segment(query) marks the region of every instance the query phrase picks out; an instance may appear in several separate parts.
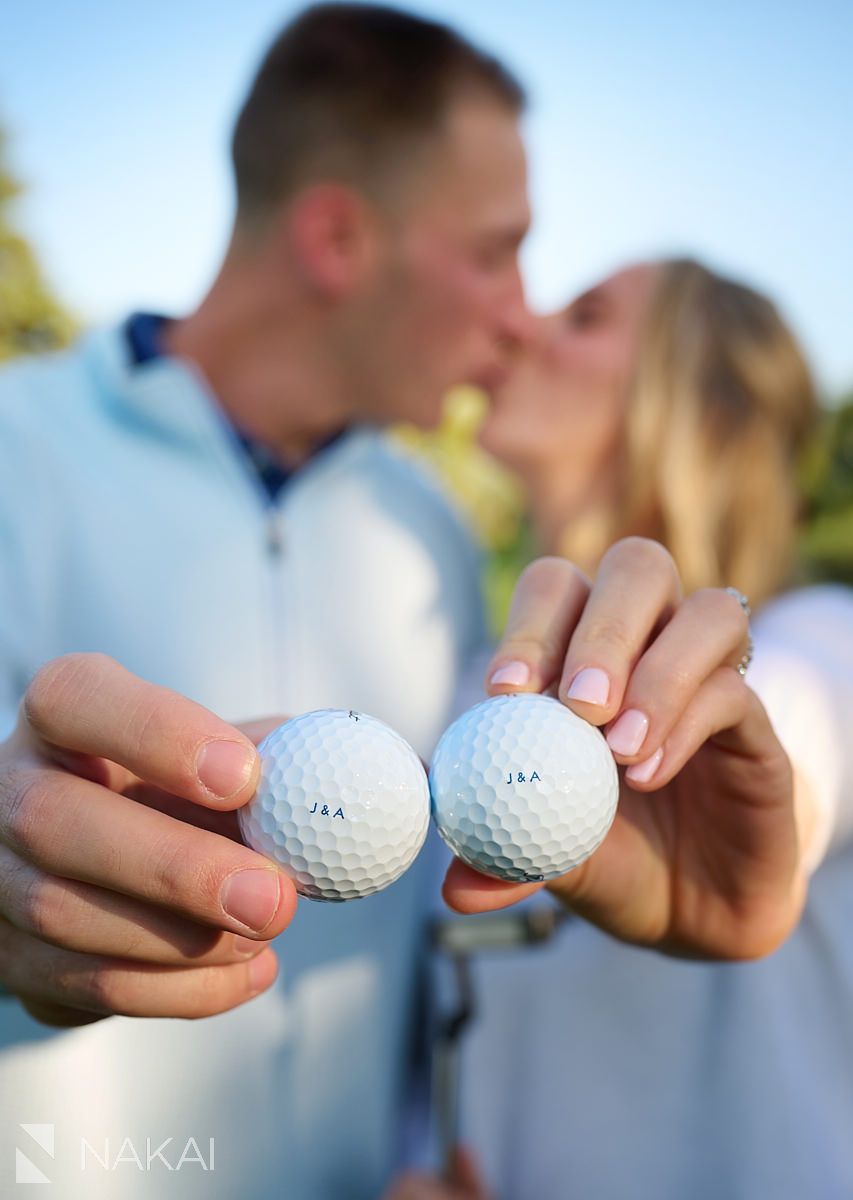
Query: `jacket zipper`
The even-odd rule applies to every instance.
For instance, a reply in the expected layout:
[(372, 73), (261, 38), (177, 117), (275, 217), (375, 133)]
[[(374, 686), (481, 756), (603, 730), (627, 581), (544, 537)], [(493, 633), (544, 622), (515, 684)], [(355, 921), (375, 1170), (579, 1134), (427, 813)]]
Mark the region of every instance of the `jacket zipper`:
[(288, 664), (286, 622), (286, 593), (285, 582), (287, 546), (284, 514), (280, 507), (274, 506), (268, 510), (266, 529), (266, 551), (269, 573), (270, 621), (271, 641), (267, 649), (270, 659), (270, 672), (272, 712), (285, 714), (286, 696), (291, 695), (294, 681), (292, 677), (295, 664)]

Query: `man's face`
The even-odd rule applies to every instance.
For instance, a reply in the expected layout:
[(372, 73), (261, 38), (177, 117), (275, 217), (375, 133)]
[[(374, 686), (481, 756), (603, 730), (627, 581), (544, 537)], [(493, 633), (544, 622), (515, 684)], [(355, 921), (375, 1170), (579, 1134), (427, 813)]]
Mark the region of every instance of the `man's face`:
[(490, 390), (504, 379), (515, 343), (523, 336), (527, 317), (517, 254), (530, 221), (526, 185), (526, 159), (516, 117), (496, 103), (474, 99), (457, 102), (450, 111), (445, 131), (425, 158), (412, 171), (405, 202), (388, 237), (387, 251), (368, 307), (375, 339), (368, 415), (384, 420), (406, 420), (427, 428), (438, 423), (443, 395), (457, 383), (473, 383)]

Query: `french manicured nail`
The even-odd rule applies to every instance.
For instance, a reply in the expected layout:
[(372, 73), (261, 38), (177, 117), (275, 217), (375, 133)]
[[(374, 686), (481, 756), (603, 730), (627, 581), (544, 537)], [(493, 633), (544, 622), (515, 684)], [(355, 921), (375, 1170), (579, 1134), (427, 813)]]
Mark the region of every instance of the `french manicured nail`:
[(494, 672), (489, 681), (491, 685), (523, 686), (529, 682), (531, 672), (529, 666), (521, 661), (512, 661), (503, 665)]
[(278, 872), (273, 869), (258, 868), (238, 871), (227, 877), (220, 890), (220, 902), (226, 913), (249, 929), (260, 932), (266, 928), (277, 911), (280, 897), (280, 885)]
[(610, 689), (610, 682), (606, 673), (598, 668), (584, 668), (576, 674), (567, 692), (567, 698), (599, 706), (606, 705)]
[(654, 754), (647, 759), (631, 766), (625, 772), (626, 778), (630, 781), (641, 783), (649, 783), (660, 766), (663, 756), (663, 750), (661, 746)]
[(250, 961), (248, 968), (249, 972), (250, 986), (253, 996), (269, 987), (277, 975), (278, 967), (277, 960), (273, 952), (263, 952)]
[(216, 740), (205, 743), (199, 751), (196, 762), (196, 772), (203, 785), (216, 796), (222, 799), (228, 799), (240, 790), (248, 781), (253, 770), (255, 754), (251, 748), (240, 742), (223, 740)]
[(625, 756), (633, 756), (639, 752), (647, 734), (649, 726), (649, 718), (639, 710), (630, 709), (623, 712), (607, 732), (606, 737), (607, 742), (613, 752)]

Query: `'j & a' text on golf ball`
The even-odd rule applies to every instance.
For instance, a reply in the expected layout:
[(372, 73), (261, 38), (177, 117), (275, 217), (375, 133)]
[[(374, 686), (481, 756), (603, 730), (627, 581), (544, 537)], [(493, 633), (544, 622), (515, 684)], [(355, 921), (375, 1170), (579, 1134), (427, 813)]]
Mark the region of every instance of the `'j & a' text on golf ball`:
[(505, 694), (482, 702), (463, 714), (447, 729), (436, 749), (429, 774), (433, 816), (441, 836), (459, 857), (485, 874), (511, 881), (539, 881), (553, 879), (580, 864), (600, 845), (614, 818), (618, 797), (618, 777), (615, 762), (602, 734), (555, 699), (536, 694)]
[(425, 838), (429, 820), (429, 787), (422, 763), (408, 743), (385, 724), (368, 715), (345, 710), (319, 710), (294, 717), (269, 734), (258, 747), (262, 762), (261, 777), (255, 796), (239, 813), (241, 833), (249, 846), (279, 863), (301, 894), (317, 900), (340, 901), (366, 896), (391, 884), (412, 864)]

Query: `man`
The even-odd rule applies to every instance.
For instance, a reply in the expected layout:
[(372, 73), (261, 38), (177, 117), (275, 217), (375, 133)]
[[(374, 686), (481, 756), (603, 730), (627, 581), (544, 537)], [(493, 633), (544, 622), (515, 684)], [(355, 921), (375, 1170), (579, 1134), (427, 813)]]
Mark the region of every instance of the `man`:
[[(490, 385), (526, 320), (516, 254), (529, 222), (518, 86), (499, 65), (442, 27), (381, 8), (340, 5), (308, 9), (274, 43), (244, 104), (232, 142), (238, 203), (232, 239), (218, 277), (196, 311), (180, 321), (137, 316), (122, 330), (97, 333), (67, 356), (15, 366), (2, 381), (2, 617), (0, 673), (7, 731), (26, 690), (23, 720), (5, 749), (0, 892), (0, 979), (33, 1018), (62, 1028), (96, 1022), (88, 1029), (50, 1035), (11, 1000), (3, 1005), (3, 1180), (8, 1179), (20, 1122), (53, 1123), (59, 1142), (49, 1177), (73, 1194), (162, 1196), (173, 1179), (177, 1195), (375, 1197), (388, 1174), (410, 1035), (423, 863), (390, 891), (351, 906), (302, 905), (281, 945), (281, 982), (250, 1007), (239, 1006), (272, 984), (277, 965), (268, 943), (290, 923), (296, 900), (290, 883), (259, 856), (210, 832), (234, 833), (233, 808), (251, 794), (258, 766), (250, 739), (187, 698), (231, 720), (329, 706), (358, 707), (390, 722), (426, 756), (445, 724), (460, 665), (481, 634), (475, 561), (464, 535), (435, 491), (370, 428), (400, 418), (434, 425), (445, 390), (461, 380)], [(216, 1159), (171, 1173), (156, 1154), (149, 1169), (79, 1158), (83, 1138), (105, 1159), (172, 1138), (164, 1157), (172, 1168), (191, 1137), (207, 1160), (212, 1136)], [(198, 1024), (96, 1019), (115, 1012), (135, 1017), (204, 1017), (236, 1010)]]

